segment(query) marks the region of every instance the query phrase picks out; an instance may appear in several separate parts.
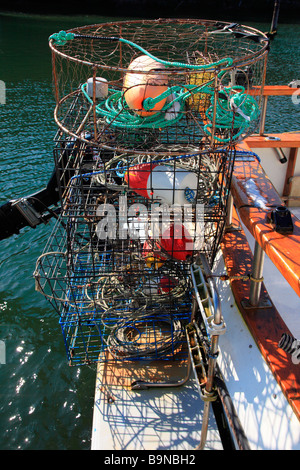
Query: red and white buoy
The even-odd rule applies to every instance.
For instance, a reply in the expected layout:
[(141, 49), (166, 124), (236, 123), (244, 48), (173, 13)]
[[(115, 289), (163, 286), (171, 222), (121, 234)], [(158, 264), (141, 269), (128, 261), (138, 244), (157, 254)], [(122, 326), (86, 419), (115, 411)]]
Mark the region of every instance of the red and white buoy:
[[(151, 163), (144, 163), (132, 167), (125, 173), (125, 180), (128, 184), (128, 188), (145, 197), (148, 199), (157, 198), (170, 205), (175, 204), (183, 205), (194, 201), (190, 200), (195, 198), (197, 187), (197, 177), (195, 173), (182, 169), (175, 169), (171, 166)], [(194, 195), (191, 199), (191, 194)]]

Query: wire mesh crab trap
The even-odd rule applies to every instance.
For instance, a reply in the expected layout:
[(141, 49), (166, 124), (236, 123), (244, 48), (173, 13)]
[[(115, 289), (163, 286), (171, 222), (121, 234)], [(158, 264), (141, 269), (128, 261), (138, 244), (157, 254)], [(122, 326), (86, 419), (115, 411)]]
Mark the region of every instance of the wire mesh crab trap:
[[(51, 302), (59, 313), (61, 326), (69, 360), (73, 365), (114, 359), (125, 360), (186, 359), (185, 328), (191, 318), (192, 300), (192, 285), (190, 279), (190, 266), (201, 251), (212, 265), (224, 229), (229, 188), (234, 159), (232, 149), (225, 149), (171, 157), (157, 157), (133, 154), (115, 154), (109, 160), (90, 145), (84, 146), (81, 141), (78, 149), (71, 145), (72, 157), (82, 159), (82, 164), (74, 169), (68, 177), (61, 167), (62, 181), (69, 182), (63, 188), (62, 212), (43, 254), (38, 261), (35, 275), (37, 287)], [(57, 149), (60, 156), (62, 145), (70, 153), (69, 141), (61, 134)]]
[(35, 274), (37, 288), (49, 299), (58, 312), (69, 361), (75, 365), (110, 360), (170, 360), (187, 358), (185, 328), (191, 317), (193, 291), (190, 276), (190, 264), (203, 252), (212, 266), (225, 225), (228, 197), (234, 161), (234, 143), (251, 130), (259, 118), (260, 95), (254, 87), (263, 85), (268, 39), (262, 34), (249, 28), (206, 21), (162, 20), (121, 22), (92, 26), (52, 35), (50, 41), (53, 58), (53, 72), (57, 104), (54, 115), (59, 127), (54, 153), (62, 208), (61, 215), (43, 253), (37, 262)]
[(115, 22), (79, 28), (54, 34), (49, 38), (53, 57), (53, 71), (57, 104), (55, 114), (56, 123), (74, 137), (82, 136), (82, 130), (89, 131), (93, 136), (93, 144), (111, 150), (175, 154), (180, 146), (206, 144), (213, 145), (227, 143), (238, 139), (255, 128), (259, 119), (261, 100), (261, 94), (254, 93), (255, 87), (264, 84), (268, 39), (264, 34), (249, 27), (212, 21), (167, 19), (159, 20)]

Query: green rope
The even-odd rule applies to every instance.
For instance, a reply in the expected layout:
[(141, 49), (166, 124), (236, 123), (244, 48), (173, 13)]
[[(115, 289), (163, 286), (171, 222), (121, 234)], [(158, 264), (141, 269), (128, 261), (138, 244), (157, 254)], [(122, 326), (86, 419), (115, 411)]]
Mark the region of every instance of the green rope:
[[(99, 102), (95, 108), (97, 114), (105, 118), (111, 126), (129, 129), (135, 129), (150, 128), (154, 129), (167, 127), (173, 125), (181, 119), (183, 114), (184, 103), (193, 93), (203, 92), (212, 93), (211, 89), (205, 85), (198, 86), (192, 85), (185, 85), (184, 87), (178, 86), (172, 86), (165, 92), (155, 99), (146, 99), (143, 104), (147, 101), (147, 110), (151, 110), (157, 102), (171, 95), (176, 97), (164, 105), (159, 113), (152, 114), (152, 115), (143, 117), (136, 114), (129, 108), (124, 99), (124, 92), (109, 89), (109, 94), (108, 98)], [(165, 112), (171, 109), (175, 102), (180, 103), (180, 109), (175, 112), (173, 119), (169, 120), (165, 119)], [(90, 104), (94, 104), (91, 98), (86, 91), (86, 83), (81, 88), (84, 95)]]
[[(96, 113), (100, 116), (106, 118), (107, 123), (112, 126), (127, 129), (157, 128), (166, 127), (169, 123), (164, 117), (163, 113), (157, 113), (149, 116), (143, 117), (136, 114), (132, 111), (130, 109), (124, 100), (124, 96), (123, 92), (109, 89), (110, 94), (106, 100), (101, 100), (99, 104), (96, 107)], [(83, 94), (92, 105), (93, 102), (86, 92), (86, 83), (82, 87)], [(179, 113), (172, 121), (173, 123), (178, 121), (181, 117), (181, 113)], [(163, 108), (164, 111), (167, 108)], [(181, 104), (182, 109), (183, 104)]]
[(143, 102), (143, 109), (147, 111), (151, 111), (155, 106), (159, 102), (173, 94), (175, 95), (175, 99), (174, 99), (161, 109), (165, 111), (171, 107), (176, 101), (182, 102), (191, 97), (191, 95), (198, 93), (208, 93), (212, 94), (213, 91), (207, 85), (208, 81), (207, 83), (198, 86), (193, 84), (189, 85), (179, 86), (173, 86), (167, 89), (166, 91), (154, 98), (148, 97)]
[[(148, 104), (147, 108), (151, 109), (156, 101), (160, 101), (163, 95), (165, 97), (172, 94), (176, 97), (171, 101), (163, 106), (160, 112), (149, 116), (143, 117), (136, 114), (129, 108), (124, 99), (124, 93), (110, 88), (108, 98), (99, 102), (96, 106), (96, 113), (100, 116), (106, 119), (107, 124), (111, 126), (126, 129), (159, 129), (172, 126), (182, 118), (183, 114), (184, 102), (188, 98), (194, 93), (206, 93), (212, 95), (212, 101), (211, 106), (207, 109), (206, 114), (209, 123), (203, 126), (203, 130), (207, 135), (211, 135), (211, 124), (213, 120), (213, 115), (215, 107), (214, 103), (213, 90), (205, 85), (195, 87), (195, 85), (186, 85), (183, 87), (175, 86), (171, 87), (156, 99), (145, 100)], [(233, 129), (234, 135), (228, 138), (215, 136), (215, 139), (223, 143), (228, 142), (232, 139), (235, 140), (249, 127), (250, 123), (259, 117), (259, 109), (255, 100), (252, 96), (245, 94), (243, 87), (228, 87), (222, 91), (227, 92), (228, 96), (224, 98), (217, 97), (215, 116), (215, 128), (226, 130)], [(174, 118), (170, 120), (165, 120), (165, 112), (173, 106), (174, 102), (180, 102), (180, 109), (174, 114)], [(91, 98), (86, 91), (86, 83), (81, 88), (84, 95), (90, 104), (94, 104)]]
[(67, 32), (62, 30), (58, 33), (56, 33), (52, 34), (49, 38), (49, 42), (51, 40), (53, 40), (56, 45), (61, 46), (65, 45), (67, 41), (74, 39), (75, 35), (74, 33), (67, 33)]
[[(216, 140), (224, 143), (228, 142), (232, 139), (236, 140), (240, 135), (244, 133), (249, 126), (251, 122), (255, 121), (259, 116), (259, 109), (256, 101), (252, 96), (245, 94), (245, 89), (242, 87), (226, 87), (223, 91), (227, 98), (223, 98), (218, 97), (216, 104), (215, 119), (215, 128), (229, 130), (233, 129), (234, 136), (223, 138), (215, 136)], [(212, 100), (212, 105), (206, 110), (206, 116), (211, 123), (213, 118), (214, 108), (214, 97)], [(211, 124), (206, 124), (204, 127), (204, 131), (209, 135), (211, 135)], [(232, 90), (236, 90), (236, 93), (232, 94)]]
[(179, 62), (172, 62), (160, 59), (150, 53), (142, 47), (128, 40), (123, 38), (119, 38), (119, 41), (136, 48), (154, 60), (164, 65), (169, 66), (183, 68), (187, 68), (195, 70), (202, 70), (213, 69), (225, 64), (228, 66), (232, 65), (233, 59), (229, 58), (225, 58), (210, 64), (190, 64)]

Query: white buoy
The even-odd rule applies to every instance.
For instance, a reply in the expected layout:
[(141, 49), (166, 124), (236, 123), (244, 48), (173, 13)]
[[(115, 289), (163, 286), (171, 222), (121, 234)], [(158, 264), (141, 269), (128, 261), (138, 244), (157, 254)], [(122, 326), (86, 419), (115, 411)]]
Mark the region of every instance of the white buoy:
[(171, 95), (169, 95), (166, 101), (169, 102), (173, 102), (171, 106), (167, 110), (165, 113), (165, 117), (164, 115), (165, 120), (172, 120), (178, 117), (181, 107), (181, 105), (179, 101), (173, 101), (175, 100), (176, 100), (176, 96), (173, 92)]
[(90, 77), (87, 81), (87, 93), (92, 99), (94, 95), (94, 81), (95, 83), (95, 98), (100, 98), (105, 99), (108, 95), (108, 83), (106, 79), (102, 77)]

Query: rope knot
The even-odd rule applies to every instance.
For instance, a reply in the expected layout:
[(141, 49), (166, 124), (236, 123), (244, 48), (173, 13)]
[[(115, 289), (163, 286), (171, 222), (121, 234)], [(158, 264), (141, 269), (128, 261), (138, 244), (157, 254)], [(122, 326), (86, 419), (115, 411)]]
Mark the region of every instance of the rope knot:
[(49, 38), (50, 41), (52, 39), (56, 45), (61, 46), (65, 45), (68, 40), (70, 40), (74, 39), (75, 36), (74, 33), (67, 33), (66, 31), (62, 30), (60, 32), (52, 34)]

